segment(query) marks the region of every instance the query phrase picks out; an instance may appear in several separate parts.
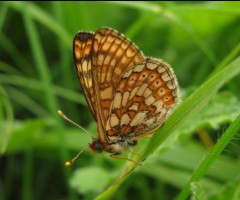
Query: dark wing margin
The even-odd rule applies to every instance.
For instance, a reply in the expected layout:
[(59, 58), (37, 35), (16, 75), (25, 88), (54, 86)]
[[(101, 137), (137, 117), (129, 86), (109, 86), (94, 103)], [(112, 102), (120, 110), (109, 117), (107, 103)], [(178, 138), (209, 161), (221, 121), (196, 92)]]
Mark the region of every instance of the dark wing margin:
[(73, 42), (73, 54), (76, 68), (77, 72), (81, 85), (83, 91), (88, 104), (91, 110), (92, 114), (96, 121), (96, 112), (94, 96), (93, 83), (93, 79), (92, 70), (93, 66), (92, 59), (92, 48), (93, 44), (94, 34), (87, 32), (78, 32), (75, 36)]

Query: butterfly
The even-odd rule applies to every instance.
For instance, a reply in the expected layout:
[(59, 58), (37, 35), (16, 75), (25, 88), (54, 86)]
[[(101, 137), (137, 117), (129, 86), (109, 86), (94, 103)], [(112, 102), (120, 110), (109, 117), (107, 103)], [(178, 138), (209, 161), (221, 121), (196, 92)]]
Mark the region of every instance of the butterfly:
[(139, 139), (159, 129), (169, 115), (177, 105), (179, 97), (179, 86), (175, 75), (170, 65), (157, 58), (145, 57), (143, 53), (132, 42), (119, 32), (110, 28), (103, 27), (98, 29), (95, 33), (81, 31), (76, 34), (73, 43), (73, 52), (76, 69), (82, 88), (84, 94), (92, 114), (97, 123), (98, 137), (94, 138), (89, 146), (92, 151), (99, 153), (105, 151), (110, 153), (110, 156), (115, 157), (132, 146), (136, 145)]

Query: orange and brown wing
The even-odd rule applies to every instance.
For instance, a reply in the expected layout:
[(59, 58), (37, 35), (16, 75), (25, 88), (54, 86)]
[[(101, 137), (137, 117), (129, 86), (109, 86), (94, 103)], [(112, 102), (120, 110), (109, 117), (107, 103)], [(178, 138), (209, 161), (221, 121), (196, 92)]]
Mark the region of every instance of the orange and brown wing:
[(123, 35), (112, 29), (106, 28), (101, 28), (96, 31), (94, 38), (93, 51), (92, 49), (93, 59), (93, 68), (94, 83), (96, 94), (99, 101), (96, 105), (98, 106), (98, 110), (101, 112), (100, 114), (102, 126), (105, 128), (108, 115), (113, 97), (113, 93), (115, 89), (117, 83), (119, 79), (122, 75), (125, 70), (130, 67), (141, 61), (145, 58), (141, 51), (130, 41), (123, 36)]
[(151, 58), (147, 58), (147, 59), (126, 70), (121, 77), (114, 92), (114, 96), (109, 117), (107, 121), (106, 130), (106, 135), (110, 141), (121, 135), (128, 137), (135, 138), (141, 135), (150, 133), (159, 128), (178, 103), (178, 95), (179, 89), (177, 81), (173, 71), (169, 65), (160, 60)]
[(92, 59), (92, 48), (93, 44), (94, 34), (87, 32), (78, 32), (75, 36), (73, 43), (73, 47), (74, 59), (77, 72), (82, 88), (83, 91), (88, 104), (95, 119), (96, 121), (96, 109), (94, 97), (93, 84), (93, 79), (92, 70), (93, 66)]

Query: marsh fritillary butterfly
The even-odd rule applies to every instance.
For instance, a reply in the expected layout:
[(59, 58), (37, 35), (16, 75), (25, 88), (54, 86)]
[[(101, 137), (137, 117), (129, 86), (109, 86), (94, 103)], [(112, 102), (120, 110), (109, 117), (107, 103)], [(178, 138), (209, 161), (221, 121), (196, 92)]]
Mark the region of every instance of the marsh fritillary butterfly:
[(179, 88), (177, 80), (171, 67), (166, 63), (159, 59), (147, 57), (129, 40), (115, 30), (108, 28), (100, 28), (95, 33), (87, 32), (78, 32), (74, 38), (73, 45), (74, 58), (77, 71), (85, 97), (93, 116), (97, 123), (98, 129), (98, 137), (93, 140), (89, 147), (95, 152), (107, 151), (114, 157), (130, 147), (136, 145), (138, 139), (159, 129), (178, 103), (179, 94)]

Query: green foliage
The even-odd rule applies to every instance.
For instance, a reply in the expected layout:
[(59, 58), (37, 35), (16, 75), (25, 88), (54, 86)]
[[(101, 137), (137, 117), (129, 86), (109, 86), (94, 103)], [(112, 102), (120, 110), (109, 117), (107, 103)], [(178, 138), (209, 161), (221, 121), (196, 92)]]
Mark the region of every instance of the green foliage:
[(219, 192), (212, 195), (211, 195), (209, 199), (212, 200), (220, 200), (229, 199), (233, 199), (235, 200), (240, 199), (240, 178), (239, 176), (234, 179), (232, 180), (234, 181), (229, 181), (229, 183), (224, 185), (220, 190)]
[[(70, 184), (73, 188), (77, 188), (75, 189), (80, 193), (87, 194), (91, 194), (92, 198), (93, 197), (97, 194), (105, 189), (111, 180), (111, 174), (103, 168), (96, 166), (89, 166), (91, 167), (87, 167), (76, 170), (75, 171), (72, 176), (72, 178)], [(97, 183), (93, 185), (93, 181)]]
[(206, 199), (203, 191), (201, 185), (196, 182), (192, 182), (191, 185), (192, 195), (191, 200), (202, 200)]
[[(240, 96), (239, 92), (240, 82), (240, 16), (240, 2), (82, 2), (0, 2), (0, 156), (0, 199), (153, 199), (207, 199), (211, 200), (240, 199), (240, 165), (239, 161), (240, 151)], [(140, 168), (132, 162), (110, 158), (106, 153), (95, 155), (85, 150), (71, 168), (64, 167), (65, 162), (73, 157), (91, 141), (91, 136), (97, 136), (96, 123), (93, 119), (84, 97), (81, 92), (72, 57), (72, 39), (78, 30), (93, 31), (103, 26), (112, 27), (129, 37), (146, 55), (161, 58), (172, 66), (180, 83), (182, 101), (160, 130), (148, 138), (140, 140), (138, 145), (132, 149), (137, 155), (127, 152), (122, 155), (143, 164)], [(87, 129), (90, 134), (85, 133), (62, 120), (57, 114), (57, 109), (61, 109), (72, 119)]]

